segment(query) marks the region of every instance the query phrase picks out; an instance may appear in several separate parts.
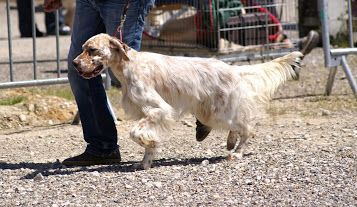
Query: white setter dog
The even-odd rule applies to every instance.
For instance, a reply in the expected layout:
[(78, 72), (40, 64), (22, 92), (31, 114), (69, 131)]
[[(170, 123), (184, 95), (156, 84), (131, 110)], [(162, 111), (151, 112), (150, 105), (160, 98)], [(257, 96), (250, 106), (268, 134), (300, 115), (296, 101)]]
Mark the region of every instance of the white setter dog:
[[(266, 63), (253, 65), (239, 66), (232, 66), (216, 59), (169, 56), (147, 52), (137, 52), (115, 38), (105, 34), (99, 34), (87, 40), (83, 47), (83, 51), (73, 62), (81, 76), (88, 79), (99, 75), (105, 68), (110, 67), (115, 75), (120, 81), (122, 85), (122, 105), (126, 113), (139, 121), (131, 130), (130, 135), (131, 139), (146, 149), (143, 161), (143, 169), (150, 168), (156, 151), (160, 143), (159, 132), (165, 129), (169, 129), (171, 123), (185, 113), (191, 113), (201, 122), (209, 127), (229, 130), (227, 141), (227, 149), (232, 151), (233, 157), (240, 157), (243, 153), (242, 149), (247, 139), (253, 136), (252, 129), (261, 108), (265, 106), (272, 97), (278, 86), (290, 79), (297, 79), (300, 68), (300, 62), (303, 55), (299, 52), (294, 52)], [(236, 144), (238, 136), (241, 138), (237, 147)]]

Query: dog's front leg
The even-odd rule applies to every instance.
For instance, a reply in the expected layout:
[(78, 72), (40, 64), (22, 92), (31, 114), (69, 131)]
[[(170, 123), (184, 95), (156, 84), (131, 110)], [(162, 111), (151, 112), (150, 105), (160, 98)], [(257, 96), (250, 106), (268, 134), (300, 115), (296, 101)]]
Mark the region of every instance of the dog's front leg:
[(174, 110), (155, 90), (149, 86), (142, 87), (146, 85), (138, 81), (133, 83), (130, 87), (130, 95), (131, 101), (139, 107), (142, 111), (146, 118), (141, 119), (138, 124), (134, 126), (130, 133), (130, 137), (137, 143), (145, 148), (145, 155), (143, 159), (143, 168), (145, 169), (150, 168), (159, 144), (159, 135), (160, 131), (164, 130), (169, 128), (170, 124), (174, 119)]
[(153, 123), (163, 128), (169, 129), (169, 127), (174, 121), (176, 117), (175, 109), (165, 101), (157, 91), (153, 88), (149, 86), (143, 87), (146, 85), (138, 80), (136, 83), (130, 86), (130, 98), (132, 102), (140, 108), (144, 115), (150, 119)]
[(142, 161), (142, 165), (143, 169), (146, 169), (144, 170), (151, 168), (153, 160), (155, 157), (155, 156), (157, 149), (155, 148), (145, 148), (145, 152), (144, 157)]
[(130, 133), (130, 138), (134, 141), (141, 146), (145, 148), (145, 154), (142, 163), (143, 168), (146, 169), (150, 168), (156, 152), (158, 147), (159, 140), (158, 138), (157, 129), (152, 121), (149, 117), (148, 117), (141, 119), (132, 129)]

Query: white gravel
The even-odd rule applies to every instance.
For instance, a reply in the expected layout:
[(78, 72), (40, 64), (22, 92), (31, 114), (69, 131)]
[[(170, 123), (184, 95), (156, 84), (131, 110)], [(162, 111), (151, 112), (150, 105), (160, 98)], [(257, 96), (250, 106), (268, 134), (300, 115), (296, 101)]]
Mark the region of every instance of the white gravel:
[[(144, 151), (126, 137), (132, 123), (125, 121), (119, 124), (121, 150), (123, 161), (121, 165), (66, 168), (57, 161), (83, 151), (83, 144), (80, 127), (68, 125), (36, 129), (26, 132), (0, 135), (0, 202), (6, 206), (353, 206), (357, 205), (357, 172), (356, 163), (357, 153), (356, 142), (357, 136), (356, 111), (351, 115), (344, 116), (345, 120), (329, 119), (321, 115), (297, 123), (295, 118), (285, 115), (274, 120), (268, 118), (260, 123), (259, 130), (255, 139), (250, 140), (245, 156), (239, 161), (226, 161), (225, 138), (227, 133), (214, 131), (203, 143), (197, 143), (194, 139), (193, 127), (183, 126), (179, 121), (172, 133), (168, 135), (161, 153), (154, 163), (154, 168), (144, 171), (138, 167)], [(194, 122), (193, 118), (188, 116), (187, 120)], [(43, 134), (40, 139), (37, 134)]]

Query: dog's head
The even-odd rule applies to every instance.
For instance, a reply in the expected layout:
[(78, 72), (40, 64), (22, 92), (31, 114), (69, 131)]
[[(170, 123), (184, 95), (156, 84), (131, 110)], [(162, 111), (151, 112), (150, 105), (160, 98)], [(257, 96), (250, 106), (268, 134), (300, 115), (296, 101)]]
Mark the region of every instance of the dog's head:
[(76, 69), (81, 76), (87, 79), (95, 77), (101, 73), (104, 69), (110, 66), (114, 63), (118, 63), (129, 60), (127, 52), (129, 48), (126, 44), (122, 43), (117, 39), (106, 34), (99, 34), (87, 40), (82, 47), (84, 51), (73, 60), (73, 64)]

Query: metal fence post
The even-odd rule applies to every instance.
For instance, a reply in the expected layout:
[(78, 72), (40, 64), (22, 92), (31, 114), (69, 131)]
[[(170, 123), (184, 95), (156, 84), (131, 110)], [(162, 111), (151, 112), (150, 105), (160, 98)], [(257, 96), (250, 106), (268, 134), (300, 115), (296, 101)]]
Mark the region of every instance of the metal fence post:
[[(325, 67), (331, 67), (333, 61), (331, 55), (330, 51), (331, 49), (330, 45), (329, 28), (328, 21), (328, 17), (326, 13), (327, 9), (327, 4), (326, 0), (319, 0), (318, 3), (319, 15), (321, 23), (321, 32), (323, 44), (324, 57), (325, 63)], [(327, 83), (325, 89), (325, 95), (329, 96), (331, 94), (334, 82), (338, 67), (336, 66), (335, 66), (331, 69), (330, 69), (328, 78)]]
[(355, 81), (349, 66), (347, 62), (346, 56), (342, 56), (342, 67), (347, 77), (349, 83), (353, 92), (354, 92), (355, 96), (357, 96), (357, 85)]
[(56, 35), (56, 56), (57, 72), (57, 78), (61, 77), (60, 76), (61, 71), (60, 70), (60, 54), (59, 37), (59, 10), (56, 10), (55, 13), (55, 19), (56, 27), (55, 25)]
[(31, 0), (31, 9), (32, 27), (32, 31), (33, 49), (33, 75), (35, 81), (37, 78), (37, 65), (36, 48), (36, 35), (35, 14), (35, 4), (34, 0)]
[(352, 49), (354, 47), (353, 34), (353, 26), (352, 22), (353, 20), (352, 13), (352, 9), (351, 0), (348, 0), (348, 20), (349, 36), (349, 44)]
[(323, 94), (328, 96), (331, 95), (333, 85), (335, 78), (335, 77), (338, 67), (337, 66), (330, 69), (328, 78), (325, 90), (325, 94)]
[(221, 27), (219, 21), (220, 23), (220, 19), (219, 19), (220, 17), (219, 12), (220, 10), (219, 1), (216, 1), (216, 5), (217, 15), (218, 13), (216, 21), (217, 27), (217, 51), (219, 51), (221, 46), (220, 40), (221, 38)]
[(330, 96), (331, 92), (335, 75), (337, 71), (337, 66), (341, 65), (348, 80), (350, 86), (355, 96), (357, 96), (357, 85), (355, 81), (350, 68), (347, 61), (346, 56), (350, 54), (356, 54), (357, 52), (356, 48), (354, 48), (353, 43), (352, 17), (351, 0), (348, 0), (348, 15), (349, 23), (348, 21), (349, 33), (349, 44), (350, 48), (336, 49), (331, 49), (330, 43), (329, 32), (329, 25), (328, 27), (329, 22), (328, 17), (326, 13), (328, 10), (328, 5), (327, 0), (319, 0), (319, 10), (320, 18), (322, 26), (322, 35), (324, 52), (325, 60), (325, 67), (334, 68), (330, 71), (326, 88), (325, 94)]
[(321, 31), (322, 35), (323, 47), (325, 61), (325, 65), (326, 67), (330, 67), (332, 60), (331, 62), (330, 45), (329, 28), (328, 21), (328, 17), (326, 13), (325, 13), (327, 10), (327, 4), (326, 0), (319, 0), (319, 14), (321, 22)]
[(6, 0), (7, 23), (8, 37), (8, 43), (9, 57), (10, 79), (11, 83), (14, 80), (13, 75), (13, 65), (12, 48), (12, 35), (11, 26), (10, 15), (10, 11), (9, 0)]

